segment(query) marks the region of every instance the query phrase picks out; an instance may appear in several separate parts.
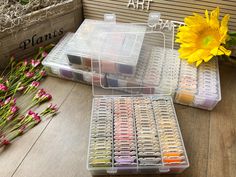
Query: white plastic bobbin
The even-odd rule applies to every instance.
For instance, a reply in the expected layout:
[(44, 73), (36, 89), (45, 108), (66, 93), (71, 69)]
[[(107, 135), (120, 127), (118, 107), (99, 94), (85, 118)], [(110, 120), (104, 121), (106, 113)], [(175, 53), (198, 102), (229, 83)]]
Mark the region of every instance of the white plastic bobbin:
[(116, 15), (114, 14), (104, 14), (104, 21), (107, 22), (111, 22), (116, 23)]
[(161, 15), (161, 13), (157, 12), (151, 12), (150, 14), (149, 12), (148, 23), (149, 27), (152, 27), (153, 28), (154, 26), (155, 28), (158, 23), (160, 19)]

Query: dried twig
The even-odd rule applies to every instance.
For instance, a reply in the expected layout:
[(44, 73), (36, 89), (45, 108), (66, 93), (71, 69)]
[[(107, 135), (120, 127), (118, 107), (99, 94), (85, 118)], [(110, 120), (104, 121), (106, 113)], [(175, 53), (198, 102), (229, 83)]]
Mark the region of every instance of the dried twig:
[[(0, 1), (0, 32), (4, 32), (4, 31), (12, 29), (17, 26), (23, 23), (22, 16), (26, 15), (44, 8), (52, 6), (58, 4), (68, 1), (69, 0), (2, 0), (4, 1)], [(32, 22), (28, 20), (24, 22), (31, 24)], [(24, 2), (24, 3), (21, 2), (25, 1)], [(32, 21), (34, 21), (33, 18)]]

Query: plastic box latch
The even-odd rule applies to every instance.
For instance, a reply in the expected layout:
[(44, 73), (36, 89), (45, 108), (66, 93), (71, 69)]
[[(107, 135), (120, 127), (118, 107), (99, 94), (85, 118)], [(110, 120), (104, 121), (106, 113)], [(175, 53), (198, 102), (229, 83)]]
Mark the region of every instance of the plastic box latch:
[(116, 174), (117, 172), (117, 170), (115, 169), (111, 169), (113, 170), (107, 170), (107, 173), (110, 174)]
[(168, 168), (159, 168), (160, 173), (166, 173), (170, 171), (170, 169)]
[(116, 23), (116, 15), (114, 14), (104, 14), (104, 21), (107, 22)]
[(156, 26), (158, 23), (160, 19), (161, 15), (161, 13), (157, 12), (151, 12), (150, 14), (149, 12), (148, 25), (151, 27), (156, 27)]

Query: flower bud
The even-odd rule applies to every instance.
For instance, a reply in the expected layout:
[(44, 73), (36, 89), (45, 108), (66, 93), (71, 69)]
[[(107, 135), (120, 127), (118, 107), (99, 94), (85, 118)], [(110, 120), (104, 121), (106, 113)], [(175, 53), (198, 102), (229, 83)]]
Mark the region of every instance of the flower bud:
[(8, 87), (3, 84), (0, 84), (0, 91), (6, 92), (8, 89)]
[(33, 60), (32, 58), (31, 63), (32, 67), (36, 67), (41, 63), (40, 60)]
[(36, 81), (34, 81), (31, 83), (31, 87), (32, 86), (36, 88), (40, 85), (40, 83)]
[(32, 78), (34, 75), (34, 73), (32, 72), (28, 72), (24, 75), (28, 78)]
[(20, 109), (18, 107), (14, 105), (15, 106), (11, 106), (10, 111), (13, 115), (15, 113)]

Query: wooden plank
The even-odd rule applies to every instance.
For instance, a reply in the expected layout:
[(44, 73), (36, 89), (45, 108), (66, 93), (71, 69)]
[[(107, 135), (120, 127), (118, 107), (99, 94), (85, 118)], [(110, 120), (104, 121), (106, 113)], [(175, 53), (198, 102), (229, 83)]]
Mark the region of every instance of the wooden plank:
[[(117, 20), (118, 22), (122, 20), (122, 19), (126, 19), (127, 20), (123, 22), (129, 23), (133, 23), (138, 21), (140, 22), (144, 22), (146, 23), (148, 18), (148, 14), (146, 14), (137, 18), (138, 15), (131, 13), (129, 13), (129, 16), (125, 15), (125, 14), (129, 12), (123, 11), (122, 13), (122, 10), (117, 10), (115, 11), (111, 8), (104, 9), (100, 8), (97, 8), (96, 11), (93, 11), (94, 8), (85, 6), (84, 9), (86, 11), (84, 12), (89, 11), (89, 14), (85, 13), (85, 18), (89, 18), (93, 19), (93, 17), (94, 15), (98, 17), (102, 17), (101, 19), (104, 17), (102, 16), (106, 13), (115, 13), (117, 16)], [(175, 16), (175, 14), (169, 14), (164, 12), (163, 14), (162, 12), (162, 18), (164, 19), (171, 20), (175, 19), (177, 21), (183, 22), (183, 21), (186, 16), (187, 15), (181, 15), (180, 13), (178, 17)], [(236, 21), (232, 21), (229, 25), (229, 28), (233, 28), (232, 29), (236, 27)]]
[(230, 177), (235, 177), (236, 171), (236, 108), (236, 96), (235, 92), (236, 84), (236, 73), (235, 71), (236, 67), (232, 67), (223, 65), (220, 68), (221, 79), (222, 93), (222, 101), (218, 104), (213, 112), (211, 112), (210, 119), (210, 137), (209, 154), (208, 173), (208, 177), (223, 177), (221, 176)]
[[(203, 14), (204, 14), (204, 8), (199, 8), (195, 10), (193, 10), (187, 6), (181, 6), (181, 11), (180, 12), (178, 8), (177, 10), (175, 5), (177, 5), (178, 7), (179, 3), (168, 2), (166, 1), (163, 2), (159, 1), (161, 2), (151, 4), (151, 8), (150, 11), (154, 11), (156, 9), (154, 8), (162, 9), (161, 12), (162, 13), (170, 15), (176, 15), (176, 13), (180, 14), (181, 16), (185, 16), (192, 15), (193, 12), (197, 12)], [(129, 10), (125, 4), (122, 5), (121, 2), (117, 1), (111, 1), (108, 3), (104, 3), (103, 1), (97, 0), (93, 2), (95, 3), (89, 3), (91, 4), (84, 3), (84, 7), (90, 7), (97, 10), (98, 9), (105, 9), (110, 11), (109, 8), (113, 8), (113, 9), (121, 11), (123, 10), (127, 12), (128, 9), (129, 11), (129, 15), (131, 13), (141, 14), (139, 13), (141, 12), (145, 14), (149, 14), (149, 10), (148, 12), (147, 10), (141, 11), (137, 9), (135, 10), (131, 8)], [(236, 13), (234, 9), (232, 10), (222, 11), (221, 14), (230, 14), (231, 16), (231, 20), (232, 18), (235, 19), (236, 17)]]
[(183, 173), (181, 176), (192, 177), (206, 177), (207, 171), (208, 156), (209, 134), (209, 111), (186, 107), (186, 109), (176, 109), (177, 114), (180, 127), (183, 137), (186, 149), (190, 163), (190, 167), (185, 171)]
[(65, 102), (60, 109), (60, 114), (53, 118), (53, 119), (47, 128), (23, 162), (19, 168), (16, 172), (14, 176), (17, 177), (50, 177), (54, 176), (61, 177), (90, 176), (89, 172), (86, 169), (86, 163), (88, 142), (89, 130), (90, 115), (92, 100), (92, 93), (91, 88), (92, 87), (80, 84), (77, 84), (72, 91), (68, 98)]
[[(21, 163), (42, 132), (49, 122), (51, 120), (46, 120), (37, 126), (26, 134), (21, 137), (8, 147), (4, 149), (0, 149), (0, 176), (3, 177), (10, 177)], [(74, 86), (75, 84), (72, 82), (55, 78), (49, 77), (42, 83), (42, 87), (46, 90), (53, 95), (53, 100), (51, 101), (59, 106), (63, 103), (68, 94)], [(44, 107), (48, 105), (49, 104), (45, 104)]]
[(146, 22), (147, 17), (148, 13), (154, 11), (158, 11), (162, 13), (162, 18), (165, 19), (180, 21), (183, 21), (184, 17), (190, 15), (194, 12), (197, 12), (203, 14), (205, 9), (212, 10), (218, 6), (221, 8), (221, 15), (227, 14), (227, 13), (231, 14), (231, 17), (229, 25), (231, 30), (236, 30), (236, 12), (234, 8), (236, 4), (236, 1), (224, 1), (220, 0), (214, 1), (207, 0), (203, 1), (198, 1), (192, 0), (188, 1), (178, 0), (174, 0), (170, 1), (166, 0), (154, 0), (151, 4), (149, 11), (140, 9), (127, 8), (128, 0), (84, 0), (83, 3), (84, 9), (84, 14), (86, 18), (97, 18), (102, 17), (104, 13), (112, 12), (118, 14), (118, 21), (123, 20), (128, 23), (138, 21)]

